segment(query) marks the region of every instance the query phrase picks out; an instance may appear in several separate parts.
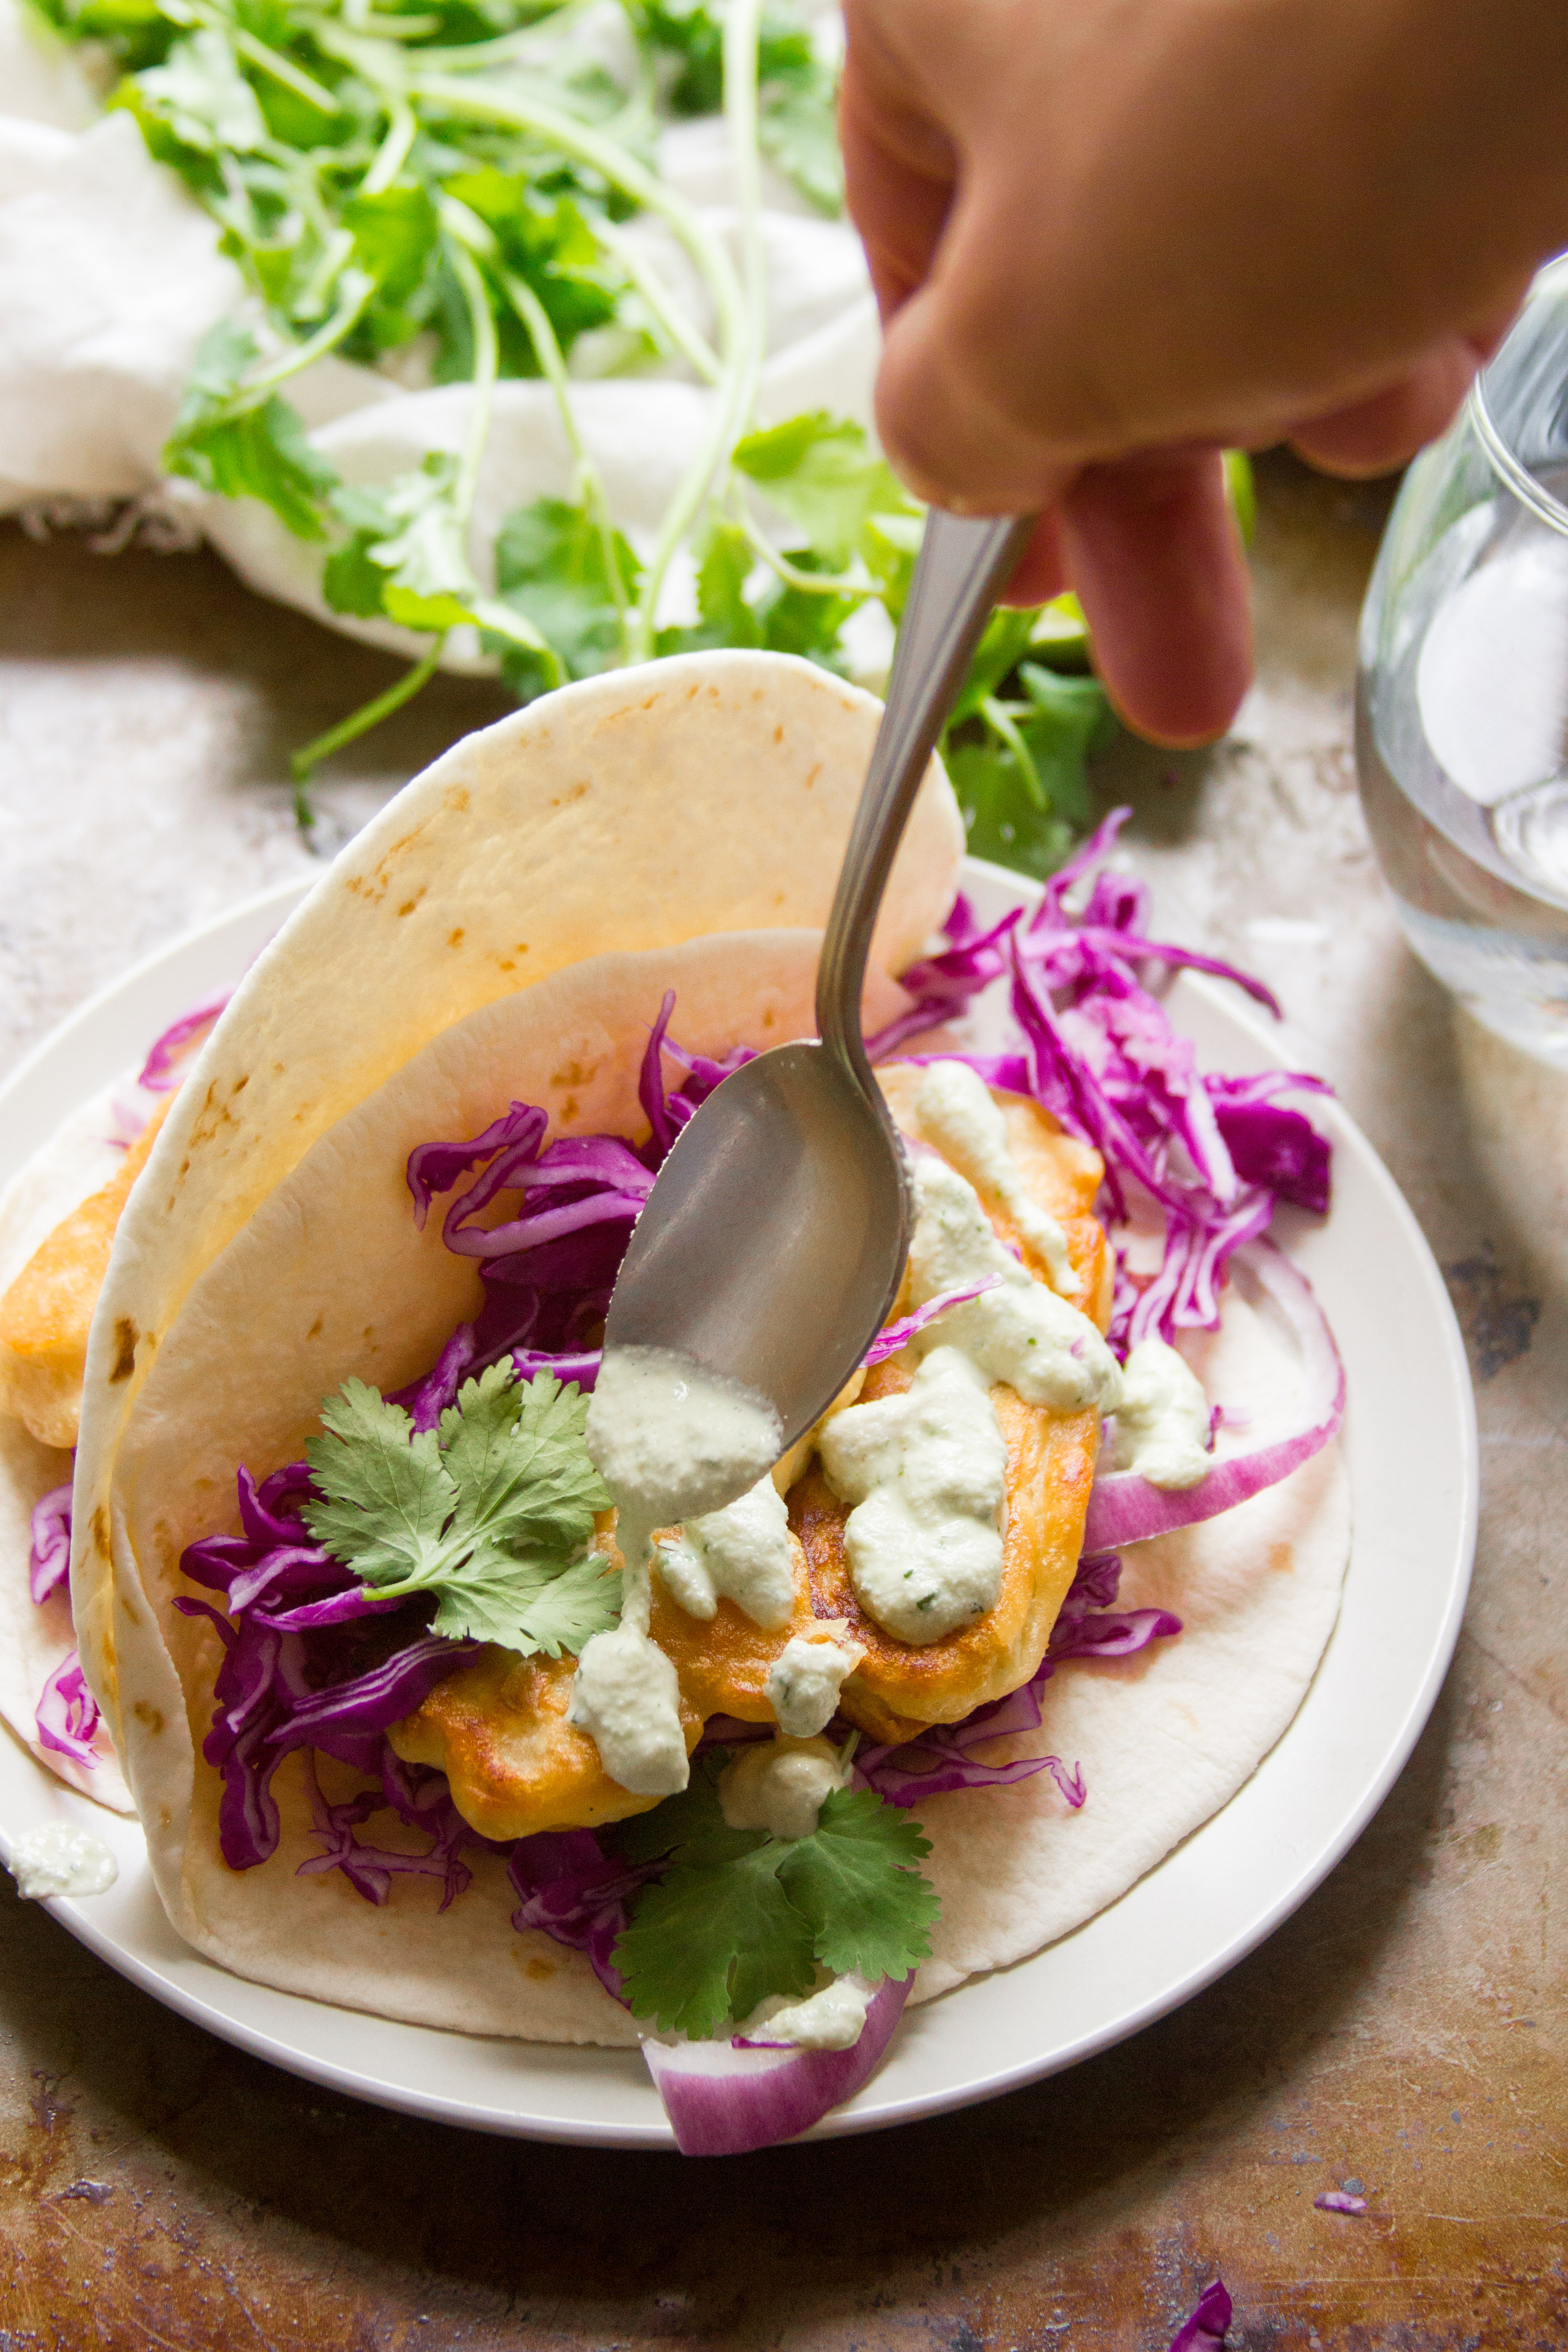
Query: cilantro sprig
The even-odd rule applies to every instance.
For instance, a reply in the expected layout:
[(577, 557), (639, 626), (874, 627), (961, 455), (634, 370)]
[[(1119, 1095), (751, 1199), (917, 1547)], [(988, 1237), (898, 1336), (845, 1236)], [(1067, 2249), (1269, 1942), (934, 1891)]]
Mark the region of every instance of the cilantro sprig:
[[(216, 325), (201, 344), (164, 462), (210, 495), (258, 499), (320, 557), (322, 600), (334, 612), (416, 632), (425, 649), (392, 686), (293, 754), (297, 814), (310, 832), (309, 780), (320, 763), (418, 693), (457, 639), (465, 653), (490, 652), (519, 699), (655, 653), (732, 645), (792, 652), (844, 676), (875, 675), (900, 614), (924, 520), (857, 424), (820, 411), (752, 430), (767, 324), (758, 207), (764, 158), (829, 216), (843, 211), (833, 59), (793, 0), (624, 0), (633, 63), (615, 68), (568, 0), (29, 0), (67, 42), (87, 41), (120, 78), (110, 98), (212, 216), (253, 296), (253, 320)], [(1068, 597), (1037, 614), (996, 616), (942, 742), (977, 850), (1035, 874), (1058, 863), (1089, 817), (1086, 763), (1110, 721), (1089, 667), (1084, 616)], [(712, 389), (711, 419), (647, 544), (622, 538), (578, 421), (576, 377), (637, 370), (652, 359), (678, 359)], [(343, 482), (287, 396), (291, 379), (332, 352), (408, 381), (470, 386), (465, 441), (376, 486)], [(496, 383), (519, 376), (547, 382), (574, 467), (571, 497), (541, 499), (479, 529), (477, 491)], [(708, 220), (652, 169), (659, 115), (724, 112), (741, 199), (740, 267)], [(626, 225), (638, 214), (661, 222), (703, 289), (712, 328), (700, 331)], [(674, 567), (690, 559), (697, 616), (671, 624), (665, 593)], [(1248, 507), (1244, 458), (1231, 482), (1239, 513)]]
[(931, 1849), (919, 1824), (868, 1790), (836, 1790), (824, 1801), (816, 1832), (795, 1842), (728, 1827), (716, 1786), (726, 1756), (720, 1749), (699, 1760), (687, 1790), (614, 1832), (616, 1850), (633, 1863), (669, 1859), (669, 1867), (637, 1895), (613, 1956), (634, 2014), (696, 2038), (712, 2036), (747, 2017), (768, 1995), (799, 1996), (811, 1990), (819, 1966), (870, 1979), (903, 1976), (931, 1954), (930, 1930), (940, 1913), (939, 1898), (918, 1867)]
[(546, 1373), (521, 1382), (504, 1362), (467, 1382), (435, 1430), (416, 1433), (408, 1412), (361, 1381), (351, 1380), (322, 1405), (323, 1433), (308, 1444), (305, 1454), (321, 1499), (307, 1503), (302, 1516), (312, 1536), (382, 1598), (431, 1592), (438, 1599), (431, 1630), (447, 1638), (489, 1640), (525, 1654), (579, 1654), (589, 1637), (617, 1621), (620, 1580), (601, 1555), (585, 1550), (595, 1517), (610, 1500), (584, 1443), (586, 1398)]

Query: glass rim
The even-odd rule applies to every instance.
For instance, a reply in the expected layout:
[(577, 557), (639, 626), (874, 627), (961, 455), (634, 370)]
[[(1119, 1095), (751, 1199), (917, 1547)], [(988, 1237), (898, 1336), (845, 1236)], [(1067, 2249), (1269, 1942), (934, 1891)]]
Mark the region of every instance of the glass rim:
[(1497, 424), (1487, 403), (1483, 373), (1474, 379), (1466, 402), (1470, 423), (1494, 472), (1522, 505), (1559, 534), (1568, 537), (1568, 507), (1552, 496), (1517, 456)]
[(1558, 533), (1568, 537), (1568, 506), (1550, 492), (1518, 455), (1494, 416), (1487, 394), (1488, 378), (1534, 302), (1542, 296), (1568, 292), (1568, 255), (1562, 255), (1546, 264), (1536, 276), (1525, 303), (1499, 352), (1474, 378), (1467, 396), (1466, 412), (1470, 425), (1495, 474), (1526, 509)]

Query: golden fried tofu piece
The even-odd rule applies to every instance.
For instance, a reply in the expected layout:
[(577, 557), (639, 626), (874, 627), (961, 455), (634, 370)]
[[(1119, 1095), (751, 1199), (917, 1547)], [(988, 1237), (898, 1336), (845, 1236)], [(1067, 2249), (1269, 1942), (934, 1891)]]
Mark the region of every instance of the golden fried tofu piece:
[[(439, 1683), (416, 1712), (393, 1727), (388, 1736), (395, 1752), (405, 1760), (437, 1766), (447, 1773), (458, 1811), (484, 1835), (508, 1841), (542, 1831), (607, 1824), (649, 1810), (661, 1800), (630, 1793), (607, 1778), (592, 1736), (566, 1719), (576, 1659), (524, 1658), (491, 1643), (474, 1660)], [(689, 1754), (701, 1735), (701, 1717), (682, 1697), (681, 1720)]]
[(77, 1444), (88, 1336), (119, 1220), (171, 1101), (173, 1094), (163, 1097), (110, 1181), (79, 1205), (39, 1246), (0, 1299), (0, 1412), (20, 1420), (37, 1440), (51, 1448), (68, 1449)]
[(779, 1628), (760, 1628), (729, 1598), (721, 1596), (714, 1619), (704, 1620), (688, 1613), (668, 1592), (655, 1567), (652, 1582), (651, 1637), (676, 1666), (683, 1697), (704, 1717), (723, 1713), (745, 1721), (773, 1722), (773, 1709), (765, 1691), (770, 1669), (793, 1636), (812, 1631), (816, 1621), (805, 1555), (796, 1542), (796, 1601), (790, 1619)]

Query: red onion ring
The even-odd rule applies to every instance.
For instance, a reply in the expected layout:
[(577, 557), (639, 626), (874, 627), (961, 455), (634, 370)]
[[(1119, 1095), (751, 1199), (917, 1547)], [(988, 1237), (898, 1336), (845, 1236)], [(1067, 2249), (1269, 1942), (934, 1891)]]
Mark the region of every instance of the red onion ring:
[(1276, 1245), (1259, 1238), (1245, 1244), (1236, 1254), (1286, 1316), (1301, 1349), (1307, 1394), (1303, 1425), (1257, 1448), (1220, 1462), (1196, 1484), (1181, 1491), (1159, 1488), (1134, 1472), (1111, 1473), (1097, 1482), (1091, 1493), (1083, 1547), (1086, 1553), (1109, 1550), (1213, 1518), (1280, 1481), (1324, 1447), (1341, 1427), (1345, 1402), (1345, 1373), (1330, 1326), (1308, 1280)]
[(842, 2052), (738, 2045), (731, 2040), (667, 2042), (647, 2037), (640, 2046), (682, 2153), (689, 2156), (734, 2155), (791, 2140), (856, 2093), (874, 2072), (896, 2027), (914, 1979), (885, 1979), (871, 1999), (862, 2033), (852, 2047)]

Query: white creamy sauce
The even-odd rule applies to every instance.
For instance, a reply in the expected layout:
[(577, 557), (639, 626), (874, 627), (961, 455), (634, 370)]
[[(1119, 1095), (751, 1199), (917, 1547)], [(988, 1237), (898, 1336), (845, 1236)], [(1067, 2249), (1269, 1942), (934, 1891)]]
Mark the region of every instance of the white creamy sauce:
[(834, 1979), (808, 1997), (793, 2000), (782, 1996), (768, 1996), (740, 2028), (741, 2037), (814, 2050), (844, 2050), (855, 2047), (864, 2029), (872, 1990), (854, 1976)]
[(921, 1133), (984, 1195), (1007, 1214), (1026, 1244), (1036, 1251), (1047, 1267), (1053, 1288), (1069, 1299), (1082, 1297), (1082, 1280), (1070, 1263), (1066, 1235), (1059, 1222), (1037, 1205), (1026, 1190), (1010, 1151), (1005, 1117), (979, 1075), (963, 1062), (942, 1061), (925, 1067), (915, 1100)]
[(681, 1541), (658, 1546), (654, 1558), (662, 1580), (680, 1607), (701, 1621), (713, 1619), (720, 1597), (728, 1597), (758, 1626), (773, 1630), (788, 1622), (795, 1599), (795, 1560), (790, 1537), (786, 1505), (770, 1475), (764, 1475), (752, 1488), (722, 1509), (685, 1519)]
[(794, 1840), (810, 1835), (817, 1826), (821, 1805), (832, 1791), (844, 1784), (839, 1756), (825, 1739), (777, 1738), (742, 1748), (719, 1776), (718, 1793), (725, 1822), (732, 1830), (764, 1831), (777, 1838)]
[(672, 1664), (649, 1638), (649, 1555), (654, 1529), (732, 1505), (762, 1478), (780, 1452), (782, 1432), (776, 1412), (765, 1399), (714, 1374), (674, 1350), (633, 1347), (606, 1351), (587, 1413), (586, 1445), (617, 1507), (616, 1535), (624, 1563), (624, 1605), (619, 1627), (593, 1636), (579, 1657), (568, 1713), (594, 1738), (608, 1778), (636, 1794), (674, 1794), (688, 1786), (689, 1769), (679, 1711), (679, 1682)]
[(865, 1657), (864, 1647), (842, 1634), (827, 1633), (794, 1635), (770, 1668), (765, 1692), (782, 1732), (797, 1738), (807, 1738), (823, 1731), (837, 1708), (843, 1684)]
[(1132, 1471), (1158, 1487), (1177, 1491), (1196, 1485), (1215, 1465), (1208, 1444), (1212, 1411), (1200, 1382), (1177, 1350), (1155, 1336), (1141, 1341), (1131, 1352), (1123, 1370), (1121, 1401), (1116, 1411), (1116, 1468)]
[(690, 1768), (679, 1710), (679, 1682), (673, 1664), (642, 1630), (621, 1627), (595, 1634), (585, 1645), (579, 1659), (568, 1709), (569, 1719), (592, 1736), (607, 1776), (622, 1788), (639, 1795), (667, 1795), (687, 1787)]
[(999, 1517), (1005, 1494), (1006, 1452), (984, 1375), (959, 1348), (942, 1344), (927, 1355), (908, 1391), (855, 1406), (837, 1418), (824, 1433), (821, 1459), (835, 1494), (853, 1506), (844, 1528), (845, 1552), (857, 1598), (874, 1621), (899, 1640), (923, 1646), (975, 1620), (994, 1605), (1001, 1590), (1003, 1544)]
[(918, 1349), (961, 1349), (988, 1380), (1009, 1384), (1025, 1402), (1058, 1411), (1115, 1410), (1121, 1393), (1121, 1368), (1089, 1318), (1032, 1277), (992, 1230), (973, 1184), (941, 1160), (921, 1155), (912, 1166), (918, 1215), (909, 1256), (912, 1301), (917, 1307), (942, 1294), (994, 1276), (996, 1286), (978, 1297), (951, 1308), (911, 1343)]
[(103, 1893), (116, 1882), (119, 1869), (110, 1849), (96, 1832), (58, 1821), (47, 1822), (22, 1835), (13, 1850), (11, 1868), (22, 1898), (36, 1899), (61, 1895), (85, 1896)]

